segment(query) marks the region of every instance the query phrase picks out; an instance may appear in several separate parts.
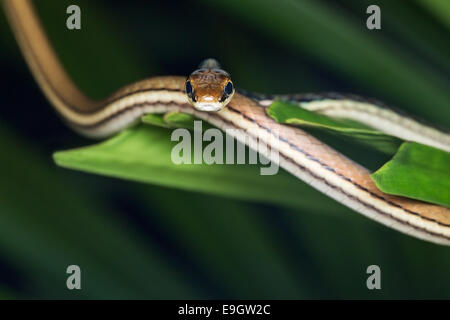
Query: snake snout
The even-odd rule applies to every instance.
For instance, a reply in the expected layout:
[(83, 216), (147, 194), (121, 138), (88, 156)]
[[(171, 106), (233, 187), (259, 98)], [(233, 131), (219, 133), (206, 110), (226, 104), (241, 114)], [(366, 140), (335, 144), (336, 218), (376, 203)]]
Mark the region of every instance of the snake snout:
[(223, 108), (223, 104), (222, 103), (214, 102), (209, 103), (207, 102), (202, 102), (200, 103), (195, 103), (194, 106), (196, 110), (202, 111), (215, 112), (220, 110)]

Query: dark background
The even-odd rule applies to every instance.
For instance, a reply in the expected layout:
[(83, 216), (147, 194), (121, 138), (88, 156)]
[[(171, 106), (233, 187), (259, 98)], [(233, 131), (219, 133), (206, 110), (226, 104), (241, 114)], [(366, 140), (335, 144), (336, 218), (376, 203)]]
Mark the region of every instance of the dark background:
[[(337, 203), (333, 210), (321, 204), (319, 194), (316, 207), (303, 209), (257, 203), (112, 179), (58, 168), (50, 157), (54, 151), (93, 144), (69, 130), (53, 111), (30, 75), (2, 13), (0, 20), (0, 69), (1, 73), (0, 142), (0, 298), (155, 298), (160, 299), (221, 298), (272, 299), (333, 298), (450, 298), (450, 249), (411, 238), (373, 222)], [(83, 91), (96, 98), (104, 97), (123, 85), (153, 75), (188, 75), (205, 57), (216, 57), (232, 75), (235, 85), (248, 90), (269, 93), (340, 91), (375, 97), (409, 113), (444, 127), (450, 127), (449, 56), (450, 5), (446, 0), (422, 1), (256, 1), (90, 1), (43, 0), (35, 2), (46, 29), (66, 68)], [(77, 3), (82, 9), (82, 31), (66, 30), (66, 6)], [(66, 267), (71, 264), (81, 265), (82, 273), (82, 291), (66, 290)], [(366, 7), (377, 3), (382, 9), (382, 30), (370, 31), (366, 28)], [(382, 273), (382, 290), (372, 291), (366, 289), (366, 267), (372, 264), (380, 265)], [(371, 156), (361, 152), (357, 156), (363, 163), (373, 163)]]

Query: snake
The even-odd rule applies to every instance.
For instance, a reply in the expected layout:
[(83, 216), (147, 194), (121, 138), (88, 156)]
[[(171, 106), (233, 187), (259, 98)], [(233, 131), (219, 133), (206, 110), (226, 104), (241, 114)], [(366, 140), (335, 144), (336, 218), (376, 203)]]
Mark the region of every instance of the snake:
[(329, 116), (355, 120), (392, 135), (408, 141), (414, 141), (450, 152), (450, 136), (448, 132), (432, 127), (403, 114), (399, 113), (379, 102), (354, 96), (335, 93), (323, 94), (297, 94), (286, 96), (275, 96), (254, 94), (235, 88), (230, 76), (214, 59), (208, 59), (189, 76), (155, 76), (125, 86), (102, 100), (93, 100), (80, 91), (64, 68), (50, 42), (30, 0), (2, 0), (5, 12), (21, 51), (35, 79), (52, 106), (65, 122), (78, 133), (91, 138), (104, 139), (138, 122), (144, 114), (162, 114), (170, 112), (186, 113), (227, 132), (237, 140), (252, 147), (258, 141), (262, 141), (279, 154), (275, 160), (284, 170), (340, 203), (365, 216), (390, 228), (420, 239), (442, 245), (450, 245), (450, 208), (381, 192), (370, 177), (370, 171), (300, 128), (279, 123), (267, 114), (267, 107), (276, 99), (285, 99), (297, 104), (303, 108)]

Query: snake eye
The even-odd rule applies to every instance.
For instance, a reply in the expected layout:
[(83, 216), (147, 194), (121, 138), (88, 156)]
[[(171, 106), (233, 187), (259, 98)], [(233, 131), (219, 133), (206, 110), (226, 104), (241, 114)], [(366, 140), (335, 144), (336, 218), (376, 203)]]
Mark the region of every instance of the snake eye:
[(193, 88), (191, 82), (188, 80), (185, 85), (185, 91), (188, 97), (191, 97), (189, 98), (193, 100), (192, 101), (196, 102), (196, 97), (195, 97)]
[(193, 89), (190, 81), (186, 81), (185, 88), (186, 94), (190, 96), (191, 94), (192, 96), (193, 90)]
[(233, 84), (229, 81), (225, 87), (224, 92), (225, 94), (230, 95), (233, 93)]

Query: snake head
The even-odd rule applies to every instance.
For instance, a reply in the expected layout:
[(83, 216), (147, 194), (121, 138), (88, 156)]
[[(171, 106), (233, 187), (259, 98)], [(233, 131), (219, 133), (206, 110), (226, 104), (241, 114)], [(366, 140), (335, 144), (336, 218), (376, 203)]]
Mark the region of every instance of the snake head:
[(187, 79), (185, 85), (185, 90), (189, 103), (196, 109), (202, 111), (208, 111), (212, 112), (219, 111), (225, 107), (231, 100), (235, 92), (235, 90), (229, 74), (221, 69), (212, 69), (202, 68), (193, 72)]

